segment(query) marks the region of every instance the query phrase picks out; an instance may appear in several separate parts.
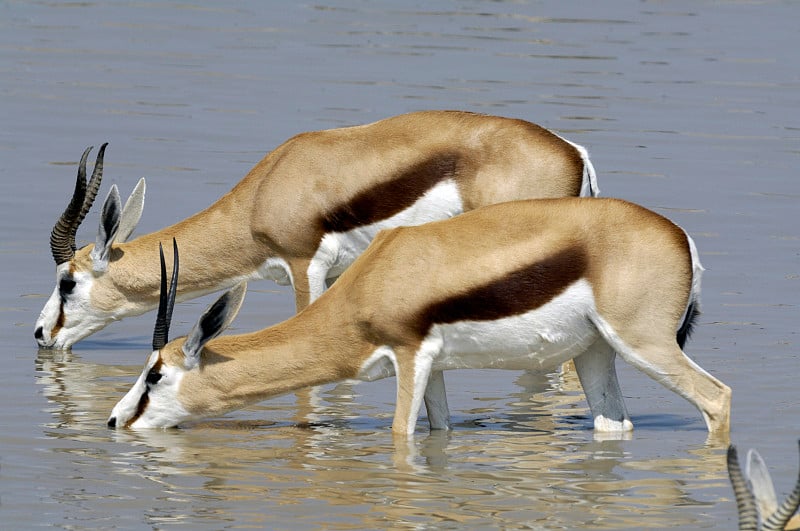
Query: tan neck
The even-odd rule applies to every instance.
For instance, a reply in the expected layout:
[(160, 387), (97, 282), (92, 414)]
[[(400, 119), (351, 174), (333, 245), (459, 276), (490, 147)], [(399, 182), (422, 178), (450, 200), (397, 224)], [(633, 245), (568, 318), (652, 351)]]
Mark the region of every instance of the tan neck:
[(360, 338), (354, 327), (340, 318), (314, 306), (282, 323), (258, 332), (236, 336), (223, 336), (209, 342), (204, 349), (200, 370), (187, 373), (181, 385), (180, 403), (189, 411), (202, 412), (203, 416), (219, 414), (299, 389), (355, 377), (361, 365), (373, 348)]
[[(144, 235), (127, 243), (116, 245), (108, 272), (110, 279), (121, 293), (128, 295), (135, 294), (136, 302), (145, 311), (155, 307), (158, 303), (160, 280), (158, 252), (160, 242), (167, 250), (174, 236), (180, 249), (180, 276), (178, 284), (178, 300), (185, 300), (230, 287), (241, 281), (252, 277), (270, 255), (268, 247), (253, 238), (248, 221), (248, 212), (235, 195), (231, 192), (206, 209), (176, 224), (156, 232)], [(166, 252), (167, 271), (172, 271), (171, 252)]]

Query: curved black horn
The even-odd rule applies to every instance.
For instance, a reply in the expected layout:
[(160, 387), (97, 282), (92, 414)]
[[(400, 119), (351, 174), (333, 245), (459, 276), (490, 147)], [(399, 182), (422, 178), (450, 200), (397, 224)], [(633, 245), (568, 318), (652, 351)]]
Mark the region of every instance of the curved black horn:
[(159, 350), (167, 344), (170, 324), (176, 296), (179, 266), (178, 249), (175, 238), (173, 238), (173, 270), (169, 288), (167, 290), (166, 271), (166, 265), (162, 245), (159, 243), (159, 249), (161, 273), (160, 299), (154, 331), (152, 345), (154, 351)]
[(108, 143), (104, 143), (99, 149), (92, 175), (88, 182), (85, 195), (80, 212), (75, 222), (75, 229), (72, 234), (72, 239), (71, 241), (73, 249), (75, 248), (75, 235), (78, 228), (91, 208), (99, 190), (102, 181), (104, 153)]
[(92, 148), (90, 145), (83, 153), (79, 166), (74, 192), (69, 204), (56, 223), (51, 233), (50, 240), (51, 252), (57, 265), (67, 262), (75, 255), (75, 234), (77, 230), (76, 222), (80, 214), (86, 195), (86, 160)]
[(756, 505), (753, 495), (750, 490), (744, 477), (739, 464), (737, 452), (735, 446), (729, 445), (727, 452), (727, 464), (729, 477), (732, 485), (737, 503), (740, 530), (756, 530), (758, 526), (758, 517)]
[[(789, 521), (795, 513), (800, 505), (800, 475), (794, 488), (790, 494), (776, 510), (774, 514), (769, 516), (769, 518), (764, 522), (763, 527), (764, 531), (775, 530), (783, 530)], [(765, 519), (768, 515), (762, 515)]]

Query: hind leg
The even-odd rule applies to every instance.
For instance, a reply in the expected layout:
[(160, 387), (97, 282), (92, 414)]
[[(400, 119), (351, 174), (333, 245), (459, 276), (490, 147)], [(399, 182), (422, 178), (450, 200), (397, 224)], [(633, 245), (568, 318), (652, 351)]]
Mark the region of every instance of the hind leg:
[(431, 371), (425, 391), (424, 396), (424, 401), (431, 430), (446, 430), (450, 429), (450, 420), (443, 371)]
[(696, 407), (702, 414), (710, 433), (717, 435), (728, 435), (730, 426), (731, 389), (726, 385), (708, 373), (687, 356), (678, 345), (673, 332), (671, 336), (649, 329), (647, 333), (638, 333), (634, 330), (625, 330), (624, 334), (617, 334), (607, 323), (602, 330), (603, 335), (624, 360), (688, 401)]
[(604, 339), (599, 337), (585, 352), (574, 359), (575, 367), (594, 420), (594, 429), (599, 432), (618, 432), (631, 431), (633, 427), (624, 403), (618, 381), (614, 363), (616, 354)]

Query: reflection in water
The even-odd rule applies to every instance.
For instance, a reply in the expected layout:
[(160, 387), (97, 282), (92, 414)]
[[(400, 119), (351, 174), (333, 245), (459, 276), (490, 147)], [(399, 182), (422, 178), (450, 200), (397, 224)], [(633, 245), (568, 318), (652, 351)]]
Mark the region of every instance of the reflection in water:
[[(142, 223), (153, 230), (190, 215), (230, 188), (268, 150), (298, 131), (361, 123), (422, 108), (459, 108), (533, 119), (590, 147), (604, 193), (662, 209), (696, 236), (704, 264), (704, 318), (690, 350), (734, 388), (733, 434), (741, 447), (757, 447), (775, 463), (793, 463), (773, 470), (779, 492), (794, 484), (797, 430), (796, 371), (782, 369), (797, 361), (797, 120), (792, 112), (797, 100), (796, 7), (792, 2), (607, 2), (601, 12), (567, 2), (459, 2), (446, 5), (360, 2), (282, 3), (279, 11), (249, 0), (217, 7), (161, 2), (45, 2), (2, 3), (3, 118), (12, 134), (4, 135), (3, 258), (11, 280), (2, 293), (9, 341), (4, 343), (3, 422), (0, 437), (0, 521), (5, 527), (140, 528), (182, 523), (193, 528), (418, 528), (735, 528), (736, 515), (720, 449), (702, 446), (699, 423), (663, 415), (673, 398), (636, 400), (636, 429), (631, 440), (603, 441), (593, 437), (581, 393), (557, 376), (522, 374), (513, 385), (495, 385), (500, 376), (448, 377), (450, 404), (457, 426), (451, 434), (418, 435), (410, 447), (395, 448), (389, 430), (393, 403), (389, 391), (375, 398), (373, 386), (325, 389), (311, 397), (311, 424), (297, 424), (294, 397), (279, 398), (224, 419), (169, 432), (117, 433), (103, 427), (110, 409), (138, 374), (144, 353), (116, 338), (145, 337), (132, 319), (117, 324), (107, 343), (83, 344), (85, 356), (39, 353), (35, 385), (31, 385), (30, 324), (41, 305), (17, 293), (37, 294), (52, 273), (45, 240), (61, 202), (40, 191), (63, 185), (63, 156), (108, 138), (115, 148), (114, 176), (124, 188), (145, 175), (153, 188)], [(272, 301), (243, 308), (237, 323), (253, 330), (290, 313), (291, 304)], [(651, 382), (624, 381), (625, 395), (652, 397)], [(188, 327), (203, 308), (189, 307)], [(756, 22), (770, 31), (751, 32)]]
[[(342, 529), (385, 528), (389, 522), (412, 527), (513, 527), (525, 522), (535, 527), (641, 528), (701, 524), (697, 517), (675, 512), (675, 507), (713, 505), (714, 501), (692, 499), (686, 486), (718, 487), (727, 483), (721, 449), (702, 446), (689, 449), (685, 456), (643, 459), (626, 450), (631, 441), (593, 439), (576, 375), (522, 373), (516, 380), (518, 387), (506, 404), (475, 408), (453, 431), (421, 435), (407, 444), (393, 439), (387, 422), (350, 421), (359, 398), (351, 388), (334, 389), (318, 394), (319, 417), (337, 420), (303, 424), (292, 423), (294, 405), (290, 401), (267, 404), (245, 411), (243, 420), (219, 419), (196, 423), (184, 429), (131, 431), (104, 429), (105, 416), (139, 368), (88, 363), (75, 354), (41, 351), (36, 361), (37, 381), (50, 403), (53, 420), (44, 433), (56, 442), (55, 451), (68, 455), (81, 486), (63, 486), (55, 498), (82, 508), (97, 496), (116, 501), (124, 511), (143, 510), (149, 526), (180, 522), (221, 527), (228, 519), (271, 528), (276, 521), (306, 525), (319, 524)], [(86, 469), (103, 472), (98, 476), (83, 477)]]

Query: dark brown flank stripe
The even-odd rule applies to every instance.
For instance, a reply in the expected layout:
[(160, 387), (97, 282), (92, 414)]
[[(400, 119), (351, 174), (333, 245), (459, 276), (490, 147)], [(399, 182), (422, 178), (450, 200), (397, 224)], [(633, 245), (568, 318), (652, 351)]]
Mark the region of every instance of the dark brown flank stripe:
[(469, 320), (480, 321), (489, 321), (521, 314), (544, 305), (560, 294), (570, 285), (585, 275), (587, 264), (587, 258), (582, 248), (572, 247), (517, 270), (488, 284), (482, 285), (430, 305), (422, 312), (416, 324), (416, 330), (423, 338), (433, 325)]
[[(146, 408), (149, 403), (149, 389), (145, 383), (145, 390), (140, 399), (138, 403), (136, 413), (128, 421), (125, 425), (125, 428), (129, 428), (144, 412)], [(155, 364), (151, 368), (148, 372), (153, 370), (160, 371), (162, 365), (162, 361), (159, 355), (159, 357)]]
[(444, 152), (431, 159), (425, 160), (411, 167), (404, 173), (391, 180), (359, 193), (347, 203), (324, 215), (320, 221), (324, 233), (343, 232), (388, 218), (411, 206), (425, 193), (442, 180), (452, 177), (456, 172), (460, 157), (455, 153)]

